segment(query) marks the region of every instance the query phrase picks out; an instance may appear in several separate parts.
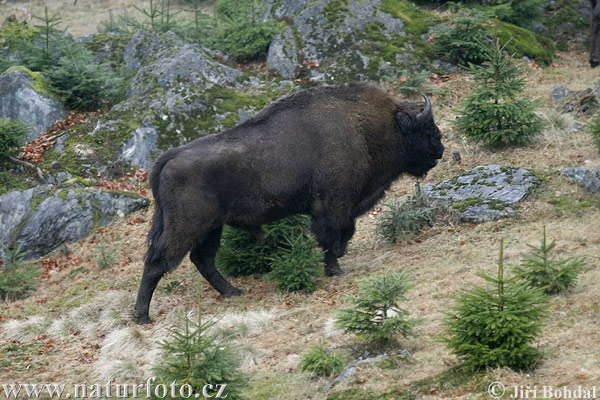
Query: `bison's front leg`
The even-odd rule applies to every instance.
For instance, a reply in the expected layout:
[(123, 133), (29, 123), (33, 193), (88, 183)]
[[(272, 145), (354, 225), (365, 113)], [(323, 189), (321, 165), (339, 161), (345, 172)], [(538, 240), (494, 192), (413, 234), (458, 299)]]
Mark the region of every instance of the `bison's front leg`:
[(231, 285), (218, 271), (215, 266), (215, 258), (220, 242), (222, 228), (218, 228), (207, 235), (207, 237), (190, 252), (190, 258), (198, 270), (211, 285), (215, 289), (220, 293), (223, 298), (243, 294), (243, 291)]
[(338, 258), (342, 257), (345, 253), (348, 242), (353, 235), (355, 230), (354, 221), (347, 222), (340, 227), (337, 220), (333, 220), (330, 218), (325, 218), (321, 219), (313, 219), (313, 231), (320, 245), (323, 249), (325, 253), (324, 257), (325, 265), (324, 271), (326, 276), (335, 276), (344, 275), (345, 271), (340, 268)]

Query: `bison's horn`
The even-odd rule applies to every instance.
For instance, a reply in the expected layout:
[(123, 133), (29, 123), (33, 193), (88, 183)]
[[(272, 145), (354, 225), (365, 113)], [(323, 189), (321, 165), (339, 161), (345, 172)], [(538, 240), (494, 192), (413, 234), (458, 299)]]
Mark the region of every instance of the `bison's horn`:
[(428, 97), (424, 94), (423, 95), (424, 99), (425, 98), (426, 103), (425, 107), (422, 112), (416, 115), (416, 119), (418, 123), (423, 123), (429, 119), (431, 118), (432, 112), (431, 107), (431, 103)]

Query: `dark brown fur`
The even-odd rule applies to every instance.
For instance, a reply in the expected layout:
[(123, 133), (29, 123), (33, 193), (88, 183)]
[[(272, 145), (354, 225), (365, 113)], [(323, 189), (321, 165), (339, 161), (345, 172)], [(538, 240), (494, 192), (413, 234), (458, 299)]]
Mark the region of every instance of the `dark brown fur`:
[(590, 47), (590, 54), (589, 61), (592, 68), (594, 68), (600, 65), (600, 2), (597, 0), (590, 0), (592, 10), (591, 17)]
[(436, 165), (444, 150), (439, 131), (431, 115), (419, 122), (417, 116), (423, 109), (423, 103), (400, 102), (375, 86), (363, 82), (338, 86), (324, 86), (302, 91), (278, 100), (242, 124), (221, 134), (205, 137), (166, 152), (156, 161), (149, 177), (155, 201), (155, 216), (149, 236), (149, 247), (134, 313), (137, 322), (149, 322), (148, 310), (153, 291), (161, 277), (179, 264), (187, 252), (199, 271), (223, 297), (240, 294), (240, 290), (229, 284), (215, 268), (214, 261), (224, 224), (248, 231), (259, 237), (261, 225), (298, 213), (312, 216), (312, 229), (325, 254), (325, 275), (342, 275), (337, 259), (343, 255), (348, 241), (353, 235), (355, 218), (370, 209), (383, 195), (392, 182), (404, 172), (420, 177)]

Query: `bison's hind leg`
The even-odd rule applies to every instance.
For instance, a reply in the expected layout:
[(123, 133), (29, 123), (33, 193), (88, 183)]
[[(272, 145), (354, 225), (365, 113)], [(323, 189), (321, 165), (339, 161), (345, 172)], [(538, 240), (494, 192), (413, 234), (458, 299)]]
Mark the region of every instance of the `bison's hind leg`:
[(215, 266), (215, 258), (220, 242), (222, 227), (211, 232), (190, 251), (190, 258), (204, 278), (220, 293), (222, 297), (227, 297), (244, 294), (241, 290), (231, 285), (219, 272)]
[(139, 288), (135, 307), (133, 313), (133, 318), (136, 323), (141, 324), (146, 324), (151, 322), (149, 315), (149, 307), (152, 296), (160, 280), (166, 273), (171, 271), (177, 267), (181, 262), (188, 250), (185, 246), (179, 246), (175, 248), (171, 248), (169, 252), (161, 252), (151, 246), (151, 248), (148, 254), (154, 254), (153, 258), (147, 258), (145, 264), (141, 282)]

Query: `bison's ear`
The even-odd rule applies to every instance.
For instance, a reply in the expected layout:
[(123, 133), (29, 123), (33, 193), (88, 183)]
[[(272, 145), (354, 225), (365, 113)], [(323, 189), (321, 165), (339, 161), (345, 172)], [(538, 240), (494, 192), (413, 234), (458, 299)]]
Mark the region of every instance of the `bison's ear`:
[(414, 127), (416, 123), (415, 119), (404, 112), (400, 111), (395, 113), (395, 118), (397, 123), (400, 129), (404, 132), (411, 130)]

